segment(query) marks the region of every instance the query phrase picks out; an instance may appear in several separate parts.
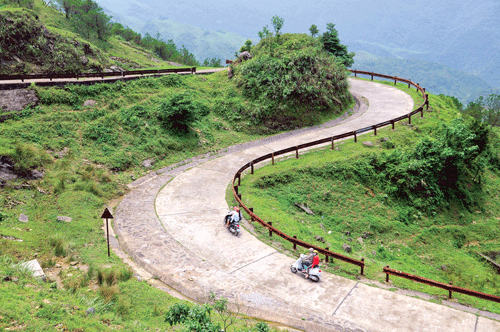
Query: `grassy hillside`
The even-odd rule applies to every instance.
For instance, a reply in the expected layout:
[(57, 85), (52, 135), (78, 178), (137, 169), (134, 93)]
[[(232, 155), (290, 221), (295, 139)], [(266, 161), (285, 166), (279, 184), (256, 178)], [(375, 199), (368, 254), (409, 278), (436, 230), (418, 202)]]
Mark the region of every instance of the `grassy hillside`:
[[(2, 170), (19, 178), (0, 182), (0, 275), (16, 278), (17, 282), (1, 281), (0, 298), (9, 300), (0, 303), (0, 327), (17, 326), (33, 326), (41, 330), (54, 330), (60, 327), (71, 329), (83, 326), (90, 330), (110, 330), (119, 327), (129, 330), (152, 330), (165, 325), (163, 321), (168, 307), (176, 301), (132, 277), (126, 265), (113, 255), (108, 259), (100, 216), (106, 204), (114, 204), (128, 191), (126, 184), (150, 171), (204, 153), (210, 153), (231, 145), (253, 140), (277, 132), (275, 128), (248, 114), (251, 110), (269, 108), (267, 99), (252, 100), (245, 96), (243, 89), (227, 78), (226, 71), (207, 76), (191, 75), (185, 76), (175, 75), (106, 84), (44, 88), (33, 86), (40, 100), (40, 105), (25, 110), (0, 124), (0, 151)], [(16, 264), (36, 257), (47, 271), (52, 271), (47, 284), (33, 280)], [(339, 116), (337, 108), (310, 118), (313, 124)], [(35, 180), (29, 179), (33, 171), (44, 172), (43, 178)], [(71, 222), (57, 221), (58, 215), (74, 218)], [(97, 311), (95, 315), (86, 315), (84, 311), (93, 306)], [(83, 106), (85, 100), (95, 100), (95, 106)], [(28, 217), (28, 223), (18, 221), (22, 213)], [(152, 169), (142, 165), (144, 160), (153, 164)], [(76, 269), (69, 265), (78, 260)], [(297, 122), (293, 126), (306, 124)]]
[[(424, 118), (414, 117), (410, 126), (402, 122), (397, 124), (395, 130), (386, 129), (358, 138), (359, 144), (349, 140), (337, 145), (338, 150), (324, 149), (302, 155), (299, 160), (289, 159), (258, 169), (255, 175), (246, 175), (239, 190), (246, 204), (253, 207), (258, 215), (289, 235), (297, 235), (299, 239), (359, 259), (364, 257), (367, 264), (364, 272), (368, 278), (384, 281), (383, 267), (387, 265), (398, 270), (436, 280), (500, 296), (499, 288), (500, 278), (496, 269), (479, 256), (477, 251), (500, 262), (500, 243), (498, 239), (498, 226), (500, 178), (498, 163), (499, 140), (497, 131), (490, 132), (488, 139), (491, 146), (478, 156), (472, 155), (470, 160), (464, 164), (468, 170), (448, 182), (454, 171), (440, 169), (451, 165), (455, 157), (442, 161), (444, 154), (453, 155), (453, 149), (458, 149), (461, 156), (468, 154), (487, 142), (486, 138), (470, 142), (471, 147), (467, 148), (467, 139), (475, 140), (481, 132), (480, 128), (473, 136), (469, 123), (456, 108), (456, 100), (446, 96), (437, 96), (430, 94), (431, 112), (426, 112)], [(391, 278), (393, 286), (427, 292), (443, 299), (444, 291), (398, 278)], [(359, 273), (358, 267), (337, 261), (325, 265), (326, 271), (351, 278)], [(500, 313), (498, 304), (471, 297), (453, 294), (459, 302)], [(273, 237), (273, 245), (289, 253), (291, 244)], [(306, 214), (294, 204), (305, 204), (314, 212), (313, 216)], [(449, 140), (446, 147), (441, 146), (434, 151), (432, 147), (445, 137)], [(256, 227), (263, 241), (269, 241), (266, 230)], [(352, 253), (347, 254), (342, 250), (343, 243), (352, 246)], [(417, 97), (415, 91), (408, 91), (401, 83), (400, 88)], [(372, 141), (373, 147), (363, 146), (364, 141)], [(455, 136), (464, 134), (469, 138)]]
[(149, 49), (132, 41), (126, 41), (122, 36), (114, 34), (109, 36), (106, 40), (99, 40), (95, 38), (84, 38), (78, 31), (70, 20), (66, 19), (65, 15), (54, 8), (46, 5), (43, 0), (33, 0), (33, 8), (26, 8), (17, 6), (14, 1), (2, 0), (0, 4), (0, 74), (33, 73), (50, 72), (54, 73), (69, 72), (101, 71), (106, 70), (113, 66), (118, 66), (126, 70), (141, 68), (159, 67), (164, 68), (172, 67), (170, 63), (165, 62)]

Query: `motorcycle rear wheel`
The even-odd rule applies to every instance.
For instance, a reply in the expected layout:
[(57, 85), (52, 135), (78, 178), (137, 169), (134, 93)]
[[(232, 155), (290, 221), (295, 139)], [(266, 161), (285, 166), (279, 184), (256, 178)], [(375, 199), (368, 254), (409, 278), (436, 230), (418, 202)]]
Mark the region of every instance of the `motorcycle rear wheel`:
[(309, 275), (309, 280), (310, 278), (313, 282), (317, 282), (319, 281), (319, 277), (316, 275)]
[(297, 268), (296, 268), (292, 265), (290, 268), (292, 273), (296, 273), (297, 272)]

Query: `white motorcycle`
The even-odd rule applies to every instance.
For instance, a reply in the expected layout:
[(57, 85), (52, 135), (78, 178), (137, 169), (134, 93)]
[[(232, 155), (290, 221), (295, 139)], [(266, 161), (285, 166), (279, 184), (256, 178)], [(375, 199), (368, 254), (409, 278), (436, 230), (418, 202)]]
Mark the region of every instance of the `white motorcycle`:
[(228, 219), (231, 219), (227, 228), (233, 235), (238, 236), (240, 233), (240, 226), (239, 221), (233, 221), (232, 218), (232, 211), (229, 211), (225, 216), (223, 220), (224, 226), (226, 226)]
[[(297, 271), (301, 272), (304, 276), (304, 278), (307, 274), (307, 270), (308, 266), (304, 263), (305, 254), (301, 254), (297, 261), (293, 264), (292, 264), (290, 268), (292, 273), (297, 273)], [(318, 266), (315, 267), (310, 269), (308, 278), (314, 282), (318, 282), (321, 278), (321, 271)]]

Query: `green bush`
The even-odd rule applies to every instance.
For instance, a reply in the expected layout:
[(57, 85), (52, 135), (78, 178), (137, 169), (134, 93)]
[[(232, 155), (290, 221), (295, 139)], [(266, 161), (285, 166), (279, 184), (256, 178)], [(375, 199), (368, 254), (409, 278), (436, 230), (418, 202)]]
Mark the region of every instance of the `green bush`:
[(201, 103), (193, 100), (193, 97), (188, 93), (176, 93), (167, 100), (163, 101), (157, 109), (158, 119), (160, 120), (164, 127), (168, 128), (178, 133), (184, 133), (188, 131), (189, 127), (194, 121), (198, 120), (202, 117), (208, 115), (209, 111), (208, 107)]
[(107, 125), (103, 124), (98, 124), (96, 125), (90, 125), (85, 131), (83, 135), (86, 138), (94, 141), (99, 144), (102, 143), (107, 143), (111, 145), (116, 145), (117, 133), (111, 128)]
[(80, 103), (80, 99), (79, 96), (63, 89), (58, 87), (54, 87), (49, 89), (45, 88), (37, 88), (37, 94), (39, 99), (41, 103), (46, 105), (57, 104), (76, 105)]
[(254, 56), (251, 60), (232, 65), (235, 81), (242, 89), (244, 95), (259, 105), (252, 110), (252, 116), (254, 121), (276, 129), (284, 129), (298, 124), (305, 125), (317, 123), (322, 113), (327, 112), (340, 113), (351, 101), (351, 96), (348, 91), (347, 74), (345, 67), (332, 56), (325, 52), (317, 39), (304, 34), (282, 34), (278, 43), (272, 38), (265, 38), (251, 50)]
[(37, 146), (22, 143), (18, 143), (15, 145), (14, 152), (10, 156), (15, 165), (17, 171), (23, 174), (29, 174), (31, 170), (38, 167), (42, 167), (46, 164), (52, 163), (53, 161), (52, 157), (45, 151), (36, 147)]

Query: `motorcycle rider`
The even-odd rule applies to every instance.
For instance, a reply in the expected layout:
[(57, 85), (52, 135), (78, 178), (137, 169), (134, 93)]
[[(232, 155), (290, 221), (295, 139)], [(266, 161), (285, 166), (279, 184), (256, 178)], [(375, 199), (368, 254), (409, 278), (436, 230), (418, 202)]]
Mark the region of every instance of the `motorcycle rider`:
[(226, 227), (226, 228), (230, 226), (228, 225), (233, 222), (237, 222), (241, 220), (241, 218), (240, 209), (236, 206), (234, 206), (233, 211), (232, 210), (229, 218), (227, 218)]
[(302, 270), (305, 271), (308, 266), (311, 265), (312, 262), (314, 257), (314, 250), (313, 248), (309, 248), (309, 253), (304, 259), (302, 262)]
[(314, 250), (313, 252), (314, 256), (312, 260), (312, 264), (308, 267), (307, 271), (307, 275), (306, 273), (305, 278), (308, 278), (309, 276), (309, 272), (311, 268), (314, 268), (319, 265), (319, 258), (317, 250)]

